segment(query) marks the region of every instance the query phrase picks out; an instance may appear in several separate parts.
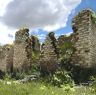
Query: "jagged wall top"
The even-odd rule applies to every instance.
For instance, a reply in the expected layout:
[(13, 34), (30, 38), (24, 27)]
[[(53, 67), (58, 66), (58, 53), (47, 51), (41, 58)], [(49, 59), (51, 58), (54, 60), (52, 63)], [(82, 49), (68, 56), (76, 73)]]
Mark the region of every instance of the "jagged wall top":
[(16, 32), (15, 37), (15, 42), (18, 43), (24, 43), (28, 40), (29, 36), (29, 29), (25, 28), (24, 29), (20, 29), (20, 30)]
[(85, 9), (81, 11), (73, 18), (72, 23), (73, 26), (75, 23), (78, 25), (77, 23), (80, 23), (75, 21), (77, 21), (77, 19), (81, 18), (85, 13), (85, 18), (86, 16), (86, 15), (91, 17), (93, 15), (91, 14), (95, 14), (93, 13), (95, 12), (90, 9)]

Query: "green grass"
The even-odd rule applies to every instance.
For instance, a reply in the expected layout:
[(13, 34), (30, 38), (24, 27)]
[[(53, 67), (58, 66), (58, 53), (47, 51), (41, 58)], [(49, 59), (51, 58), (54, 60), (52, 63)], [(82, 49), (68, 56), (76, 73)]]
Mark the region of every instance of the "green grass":
[(96, 94), (93, 94), (90, 89), (91, 88), (86, 87), (82, 87), (73, 89), (74, 88), (71, 89), (67, 87), (60, 88), (49, 85), (45, 85), (44, 83), (37, 82), (33, 82), (24, 84), (12, 83), (10, 85), (10, 81), (9, 83), (5, 82), (0, 82), (0, 95), (96, 95)]

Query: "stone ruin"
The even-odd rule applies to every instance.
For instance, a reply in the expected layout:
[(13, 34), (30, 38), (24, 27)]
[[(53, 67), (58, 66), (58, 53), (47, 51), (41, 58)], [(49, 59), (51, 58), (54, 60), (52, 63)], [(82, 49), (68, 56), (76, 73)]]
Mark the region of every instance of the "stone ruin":
[(24, 30), (20, 30), (16, 32), (16, 35), (14, 45), (14, 52), (13, 65), (14, 69), (17, 69), (23, 71), (21, 70), (25, 70), (29, 69), (29, 68), (31, 64), (31, 55), (32, 51), (31, 47), (30, 43), (31, 45), (29, 37), (29, 30), (27, 29), (22, 29)]
[(94, 19), (93, 14), (96, 14), (89, 9), (87, 10), (83, 10), (75, 16), (72, 22), (72, 27), (74, 32), (73, 35), (72, 41), (74, 42), (74, 46), (76, 50), (73, 54), (71, 60), (72, 58), (72, 63), (77, 66), (79, 66), (83, 68), (95, 68), (96, 64), (96, 23)]
[(33, 36), (29, 36), (29, 29), (20, 29), (20, 30), (16, 32), (14, 44), (12, 45), (5, 45), (0, 47), (0, 71), (5, 72), (12, 72), (16, 70), (17, 71), (25, 71), (29, 70), (30, 66), (31, 68), (32, 60), (32, 52), (35, 51), (40, 51), (40, 44), (38, 40), (38, 39)]
[[(72, 35), (72, 39), (71, 39), (74, 44), (74, 49), (75, 47), (76, 51), (74, 51), (74, 52), (71, 57), (71, 64), (73, 64), (73, 65), (85, 68), (95, 68), (96, 64), (96, 31), (95, 33), (96, 27), (96, 18), (94, 18), (94, 14), (96, 14), (90, 10), (83, 10), (75, 16), (72, 22), (72, 26), (73, 30), (74, 31)], [(30, 67), (32, 63), (32, 52), (35, 51), (40, 51), (40, 44), (38, 39), (33, 36), (29, 36), (29, 30), (27, 29), (20, 29), (20, 30), (16, 32), (15, 40), (14, 45), (10, 46), (11, 45), (6, 45), (2, 47), (0, 47), (0, 70), (4, 72), (12, 72), (13, 70), (17, 70), (24, 71), (29, 70)], [(48, 73), (52, 72), (56, 70), (59, 56), (59, 53), (57, 45), (57, 41), (55, 37), (53, 32), (52, 32), (48, 34), (45, 41), (42, 45), (41, 49), (41, 53), (39, 62), (41, 67), (41, 71)], [(68, 39), (65, 39), (65, 41), (68, 41)], [(63, 43), (62, 40), (61, 42)]]
[[(40, 52), (40, 44), (38, 38), (35, 38), (37, 37), (31, 35), (30, 37), (29, 34), (29, 29), (20, 29), (20, 30), (16, 32), (15, 36), (15, 40), (13, 45), (6, 45), (1, 47), (0, 50), (0, 70), (3, 72), (8, 72), (18, 71), (20, 72), (27, 71), (32, 67), (30, 66), (34, 63), (32, 57), (32, 52)], [(54, 71), (57, 67), (58, 60), (59, 54), (57, 46), (57, 41), (55, 37), (54, 38), (54, 33), (52, 32), (50, 33), (49, 33), (47, 37), (46, 38), (46, 39), (41, 48), (41, 53), (39, 61), (41, 68), (44, 68), (41, 70), (45, 70), (44, 69), (49, 72)]]
[(55, 37), (54, 36), (54, 32), (50, 32), (47, 36), (44, 43), (42, 45), (41, 51), (40, 64), (41, 68), (41, 72), (46, 73), (50, 73), (51, 71), (51, 73), (55, 71), (57, 67), (58, 59), (59, 54), (57, 46), (57, 41)]

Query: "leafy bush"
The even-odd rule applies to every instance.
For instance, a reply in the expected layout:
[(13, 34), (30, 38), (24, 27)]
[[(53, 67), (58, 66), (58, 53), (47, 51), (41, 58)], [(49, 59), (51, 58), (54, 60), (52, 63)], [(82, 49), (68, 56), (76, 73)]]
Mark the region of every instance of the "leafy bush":
[(58, 70), (53, 74), (48, 75), (50, 76), (46, 76), (42, 78), (41, 77), (41, 81), (48, 85), (51, 85), (59, 87), (63, 87), (67, 85), (70, 85), (68, 86), (73, 87), (74, 83), (74, 82), (71, 78), (69, 74), (69, 73), (64, 70)]
[(69, 76), (68, 72), (67, 72), (64, 70), (60, 70), (56, 72), (55, 72), (52, 77), (51, 82), (54, 86), (62, 87), (62, 85), (66, 85), (67, 84), (71, 86), (73, 86), (74, 83), (70, 76)]

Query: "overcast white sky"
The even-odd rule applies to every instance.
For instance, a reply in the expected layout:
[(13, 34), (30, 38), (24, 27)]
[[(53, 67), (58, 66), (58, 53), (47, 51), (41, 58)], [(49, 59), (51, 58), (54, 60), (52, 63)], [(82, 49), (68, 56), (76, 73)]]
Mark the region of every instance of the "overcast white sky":
[(81, 2), (81, 0), (0, 0), (0, 43), (4, 44), (7, 43), (12, 43), (12, 42), (14, 39), (14, 37), (16, 30), (22, 27), (26, 26), (32, 29), (42, 28), (42, 29), (50, 31), (53, 30), (63, 27), (65, 27), (68, 20), (68, 16), (71, 14), (72, 10), (74, 10)]

